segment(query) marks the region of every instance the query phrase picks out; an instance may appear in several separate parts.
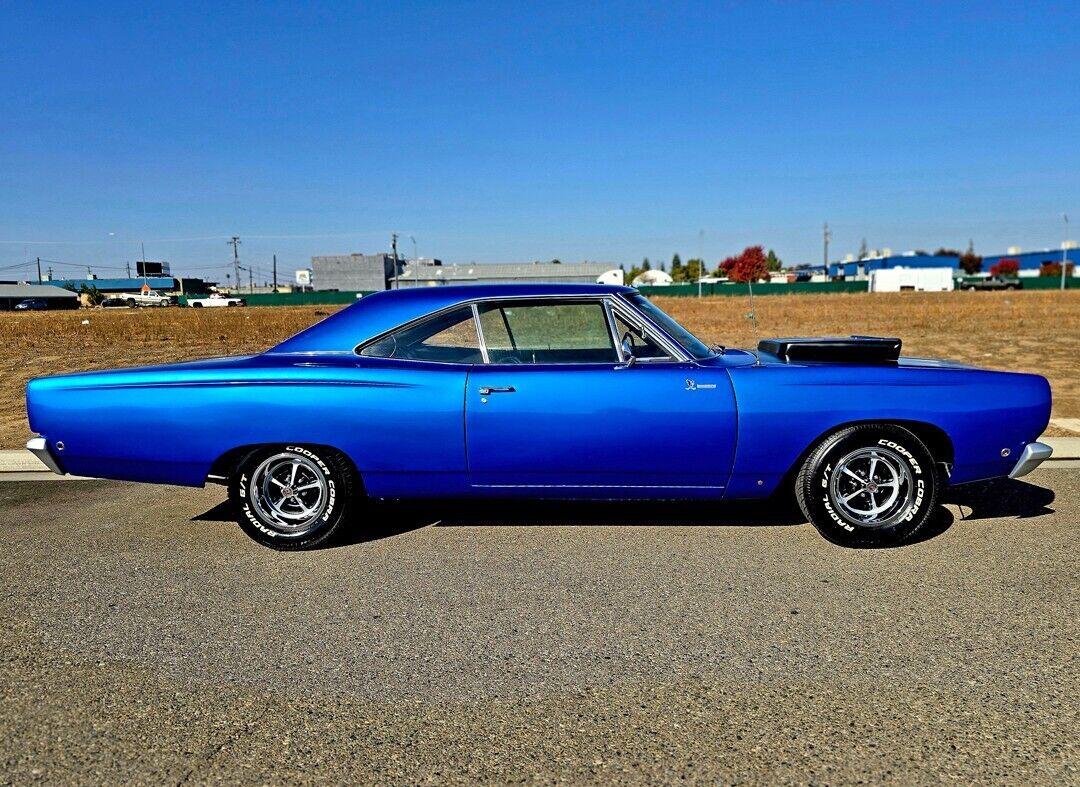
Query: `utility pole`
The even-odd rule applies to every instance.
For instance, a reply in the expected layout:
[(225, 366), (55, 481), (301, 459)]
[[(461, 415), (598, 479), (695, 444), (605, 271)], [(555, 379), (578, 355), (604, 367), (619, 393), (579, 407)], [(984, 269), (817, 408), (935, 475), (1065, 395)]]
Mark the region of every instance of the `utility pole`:
[(704, 248), (704, 236), (705, 232), (703, 228), (699, 232), (699, 257), (698, 280), (698, 297), (702, 297), (702, 280), (705, 270), (705, 264), (703, 246)]
[(238, 254), (238, 246), (241, 242), (239, 236), (232, 236), (231, 238), (227, 243), (233, 245), (234, 259), (235, 282), (237, 289), (239, 289), (240, 283), (240, 268)]
[(828, 250), (829, 244), (831, 237), (831, 232), (826, 221), (824, 225), (823, 234), (823, 244), (824, 250), (823, 257), (824, 271), (826, 276), (828, 276), (828, 265), (829, 267)]
[(128, 261), (127, 260), (125, 264), (126, 268), (126, 274), (127, 278), (131, 279), (130, 270), (130, 262)]
[(273, 285), (272, 290), (275, 294), (278, 292), (277, 279), (276, 254), (273, 254), (273, 261), (272, 267)]
[(1060, 288), (1063, 292), (1066, 287), (1067, 249), (1069, 245), (1068, 239), (1069, 229), (1069, 220), (1067, 214), (1062, 214), (1065, 225), (1065, 239), (1062, 244), (1061, 280), (1060, 284)]
[[(40, 257), (36, 257), (37, 270), (37, 274), (38, 282), (41, 283), (42, 281), (41, 267), (40, 263), (41, 263)], [(50, 279), (51, 277), (51, 268), (50, 270)]]
[(399, 274), (398, 263), (397, 241), (399, 236), (398, 233), (392, 233), (392, 245), (393, 265), (395, 289), (400, 289), (400, 283), (398, 279)]
[(419, 259), (417, 251), (417, 245), (415, 237), (410, 235), (410, 239), (414, 249), (414, 257), (413, 261), (414, 267), (414, 286), (418, 286), (419, 276)]
[(253, 283), (253, 270), (251, 266), (248, 267), (249, 279), (249, 292), (253, 294), (254, 290)]

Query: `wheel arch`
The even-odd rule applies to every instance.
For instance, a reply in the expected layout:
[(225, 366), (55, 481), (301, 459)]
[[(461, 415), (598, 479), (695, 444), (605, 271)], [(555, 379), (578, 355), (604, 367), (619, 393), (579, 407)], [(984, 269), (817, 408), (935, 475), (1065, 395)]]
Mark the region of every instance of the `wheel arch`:
[(937, 464), (944, 466), (943, 478), (948, 479), (955, 457), (955, 449), (952, 440), (945, 430), (936, 425), (921, 421), (901, 419), (866, 419), (849, 421), (837, 424), (818, 434), (802, 451), (785, 474), (782, 482), (777, 488), (778, 493), (790, 488), (800, 469), (814, 449), (829, 436), (844, 429), (857, 426), (896, 426), (906, 429), (916, 436), (927, 448)]
[(354, 460), (348, 453), (333, 445), (318, 443), (268, 441), (240, 446), (228, 450), (215, 459), (211, 465), (206, 478), (206, 483), (228, 484), (229, 480), (245, 459), (256, 451), (293, 444), (300, 445), (313, 450), (324, 450), (333, 451), (345, 459), (351, 468), (358, 486), (362, 493), (364, 488), (362, 475)]

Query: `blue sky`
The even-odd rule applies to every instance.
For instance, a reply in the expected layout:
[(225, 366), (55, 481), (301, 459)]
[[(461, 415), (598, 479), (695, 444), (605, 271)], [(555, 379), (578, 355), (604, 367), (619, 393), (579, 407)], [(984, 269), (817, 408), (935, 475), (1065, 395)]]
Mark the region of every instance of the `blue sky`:
[(1055, 246), (1063, 239), (1062, 211), (1080, 215), (1080, 5), (1028, 3), (618, 3), (460, 3), (266, 4), (26, 3), (0, 4), (0, 268), (37, 257), (104, 268), (138, 258), (141, 240), (150, 259), (165, 258), (187, 272), (222, 275), (231, 256), (225, 238), (240, 234), (244, 259), (263, 271), (276, 251), (282, 271), (304, 266), (310, 254), (386, 250), (392, 230), (403, 234), (402, 248), (451, 262), (590, 259), (624, 263), (704, 252), (711, 263), (756, 242), (776, 249), (786, 263), (821, 260), (821, 223), (833, 226), (833, 258), (856, 250), (861, 240), (897, 251), (974, 243), (981, 253)]

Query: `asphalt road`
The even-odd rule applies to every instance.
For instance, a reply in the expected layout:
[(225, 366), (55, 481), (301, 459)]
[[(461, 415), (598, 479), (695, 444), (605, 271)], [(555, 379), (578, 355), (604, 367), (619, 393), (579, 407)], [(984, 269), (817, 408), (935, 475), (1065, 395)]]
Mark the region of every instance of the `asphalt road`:
[(596, 506), (376, 507), (355, 542), (315, 553), (281, 554), (258, 547), (223, 517), (223, 489), (189, 490), (101, 482), (0, 484), (0, 579), (0, 782), (336, 782), (401, 783), (612, 782), (922, 782), (1076, 783), (1080, 777), (1078, 566), (1080, 473), (1042, 470), (1026, 479), (969, 489), (940, 511), (929, 538), (901, 549), (853, 552), (829, 544), (781, 509)]

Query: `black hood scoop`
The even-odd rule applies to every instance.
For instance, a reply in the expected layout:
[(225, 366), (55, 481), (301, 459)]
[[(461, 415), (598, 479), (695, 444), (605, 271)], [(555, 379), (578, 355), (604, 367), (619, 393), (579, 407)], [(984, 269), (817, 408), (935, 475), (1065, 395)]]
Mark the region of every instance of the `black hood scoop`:
[(758, 349), (787, 361), (875, 362), (895, 362), (899, 357), (902, 343), (900, 338), (892, 338), (861, 336), (849, 337), (817, 337), (765, 339), (759, 342)]

